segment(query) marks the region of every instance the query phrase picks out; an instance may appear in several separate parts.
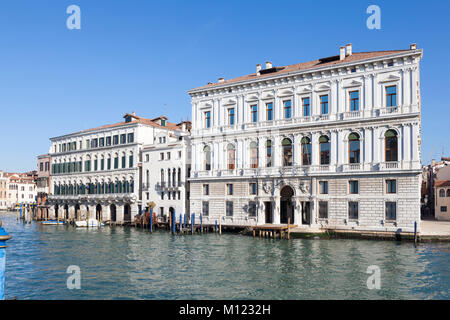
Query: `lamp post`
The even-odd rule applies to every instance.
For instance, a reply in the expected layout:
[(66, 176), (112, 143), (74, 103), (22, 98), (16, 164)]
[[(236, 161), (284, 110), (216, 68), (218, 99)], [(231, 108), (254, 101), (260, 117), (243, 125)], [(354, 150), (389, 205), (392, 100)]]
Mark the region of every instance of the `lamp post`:
[(0, 219), (0, 300), (5, 300), (5, 281), (6, 259), (6, 252), (5, 248), (7, 247), (6, 245), (6, 241), (12, 238), (12, 236), (8, 235), (2, 226), (2, 223)]

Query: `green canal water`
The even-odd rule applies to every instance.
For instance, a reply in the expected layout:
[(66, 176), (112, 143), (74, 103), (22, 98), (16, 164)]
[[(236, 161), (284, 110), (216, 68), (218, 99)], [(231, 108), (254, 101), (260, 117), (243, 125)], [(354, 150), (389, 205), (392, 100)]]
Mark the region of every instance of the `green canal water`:
[[(0, 213), (4, 228), (14, 237), (8, 241), (6, 271), (6, 298), (31, 299), (450, 299), (450, 244), (420, 244), (416, 249), (413, 244), (386, 241), (332, 240), (270, 240), (232, 234), (210, 234), (182, 236), (173, 236), (166, 232), (156, 232), (152, 234), (147, 230), (117, 227), (107, 227), (99, 229), (79, 229), (63, 226), (45, 226), (35, 223), (28, 225), (17, 222), (14, 214)], [(78, 265), (81, 271), (81, 290), (68, 290), (66, 283), (68, 277), (67, 268), (71, 265)], [(381, 289), (369, 290), (367, 286), (367, 268), (372, 265), (379, 266), (381, 273)]]

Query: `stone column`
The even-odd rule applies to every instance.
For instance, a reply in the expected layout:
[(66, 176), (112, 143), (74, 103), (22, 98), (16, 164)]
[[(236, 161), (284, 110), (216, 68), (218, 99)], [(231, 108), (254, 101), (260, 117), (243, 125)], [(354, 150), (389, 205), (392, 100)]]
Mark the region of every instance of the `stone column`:
[(301, 203), (299, 199), (298, 198), (294, 198), (296, 199), (293, 199), (294, 209), (294, 221), (291, 221), (291, 224), (301, 225)]
[[(280, 219), (281, 201), (280, 196), (276, 196), (275, 199), (275, 201), (273, 209), (273, 224), (280, 224)], [(279, 193), (279, 190), (278, 191)]]

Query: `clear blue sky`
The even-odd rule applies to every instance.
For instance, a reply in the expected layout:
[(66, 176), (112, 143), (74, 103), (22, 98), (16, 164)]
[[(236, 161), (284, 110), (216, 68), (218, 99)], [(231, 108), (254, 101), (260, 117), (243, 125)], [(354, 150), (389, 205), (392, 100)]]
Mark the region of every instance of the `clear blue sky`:
[[(150, 117), (165, 114), (174, 122), (190, 117), (191, 107), (187, 90), (222, 77), (229, 78), (254, 72), (256, 64), (270, 60), (276, 65), (286, 65), (337, 54), (339, 46), (352, 43), (354, 52), (364, 51), (408, 48), (411, 42), (424, 49), (421, 71), (422, 99), (422, 162), (429, 162), (432, 157), (440, 158), (443, 149), (450, 156), (449, 130), (450, 110), (449, 98), (450, 6), (449, 1), (236, 1), (230, 1), (69, 0), (1, 0), (0, 7), (0, 168), (6, 171), (23, 171), (36, 169), (36, 156), (49, 151), (48, 138), (96, 126), (120, 121), (124, 113), (134, 111), (139, 115)], [(73, 3), (81, 7), (81, 30), (67, 30), (66, 25), (66, 8)], [(366, 9), (371, 3), (381, 7), (381, 30), (369, 30), (366, 26)]]

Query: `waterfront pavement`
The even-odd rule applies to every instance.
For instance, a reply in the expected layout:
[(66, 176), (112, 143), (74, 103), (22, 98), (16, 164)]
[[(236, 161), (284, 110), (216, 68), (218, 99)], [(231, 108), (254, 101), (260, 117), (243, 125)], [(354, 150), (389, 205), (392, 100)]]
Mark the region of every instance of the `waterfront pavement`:
[(420, 227), (420, 231), (421, 239), (424, 240), (449, 241), (450, 241), (450, 221), (423, 220), (422, 219)]

